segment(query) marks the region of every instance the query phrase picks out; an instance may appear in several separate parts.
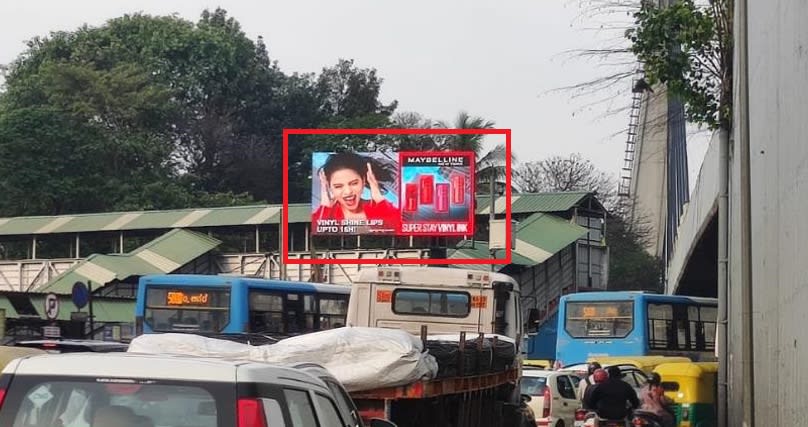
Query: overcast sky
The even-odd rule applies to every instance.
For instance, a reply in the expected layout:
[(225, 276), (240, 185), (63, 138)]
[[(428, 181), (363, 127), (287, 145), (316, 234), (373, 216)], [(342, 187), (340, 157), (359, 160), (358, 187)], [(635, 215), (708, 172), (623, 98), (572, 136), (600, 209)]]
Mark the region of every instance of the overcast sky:
[[(587, 106), (594, 98), (570, 100), (570, 93), (551, 90), (593, 79), (609, 72), (593, 62), (573, 60), (563, 52), (578, 48), (597, 48), (611, 42), (605, 34), (584, 29), (598, 24), (579, 17), (583, 10), (572, 0), (442, 0), (438, 1), (326, 0), (266, 1), (208, 0), (44, 0), (3, 2), (0, 6), (0, 63), (9, 63), (25, 49), (24, 40), (56, 30), (72, 30), (82, 24), (101, 25), (108, 19), (138, 11), (153, 14), (177, 14), (195, 22), (204, 8), (222, 7), (238, 20), (251, 39), (263, 35), (271, 55), (285, 72), (317, 72), (341, 58), (355, 59), (359, 67), (375, 67), (384, 79), (382, 97), (384, 101), (399, 100), (399, 111), (414, 111), (436, 120), (452, 120), (460, 109), (495, 121), (497, 127), (513, 129), (513, 149), (520, 161), (538, 160), (554, 154), (581, 153), (602, 169), (618, 177), (622, 163), (626, 135), (612, 135), (628, 125), (628, 113), (601, 118), (608, 105)], [(690, 141), (691, 187), (706, 149), (704, 135)], [(627, 98), (615, 98), (613, 108), (629, 102)]]

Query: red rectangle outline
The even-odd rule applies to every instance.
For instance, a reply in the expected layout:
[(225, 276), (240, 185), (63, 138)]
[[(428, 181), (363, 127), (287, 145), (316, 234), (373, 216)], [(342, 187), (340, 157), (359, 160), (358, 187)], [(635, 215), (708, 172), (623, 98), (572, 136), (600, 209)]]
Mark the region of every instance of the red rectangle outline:
[[(469, 217), (468, 219), (470, 227), (470, 232), (463, 233), (457, 232), (451, 232), (441, 233), (441, 235), (452, 236), (459, 236), (474, 235), (475, 229), (475, 219), (476, 213), (472, 208), (469, 213)], [(472, 179), (470, 183), (471, 189), (471, 197), (475, 198), (476, 184), (474, 179), (475, 175), (475, 158), (472, 157), (469, 168)], [(450, 156), (457, 156), (468, 157), (469, 151), (440, 151), (441, 155)], [(398, 151), (400, 167), (404, 167), (401, 160), (404, 156), (409, 155), (414, 156), (420, 153), (426, 153), (423, 151), (403, 151), (399, 152)], [(429, 235), (417, 235), (416, 233), (415, 237), (424, 237)]]
[[(283, 129), (283, 145), (282, 150), (283, 166), (283, 203), (281, 211), (281, 223), (279, 227), (283, 227), (283, 236), (281, 248), (282, 263), (292, 265), (364, 264), (391, 265), (450, 265), (454, 264), (507, 265), (512, 263), (511, 233), (513, 232), (511, 218), (511, 187), (510, 183), (511, 171), (511, 129), (399, 129), (384, 128), (380, 129)], [(464, 134), (505, 135), (506, 157), (505, 161), (506, 171), (506, 210), (506, 253), (505, 258), (492, 258), (414, 259), (301, 259), (291, 260), (288, 255), (288, 203), (288, 155), (289, 135), (324, 135), (326, 134), (361, 134), (366, 135), (383, 134), (387, 135), (394, 134)]]

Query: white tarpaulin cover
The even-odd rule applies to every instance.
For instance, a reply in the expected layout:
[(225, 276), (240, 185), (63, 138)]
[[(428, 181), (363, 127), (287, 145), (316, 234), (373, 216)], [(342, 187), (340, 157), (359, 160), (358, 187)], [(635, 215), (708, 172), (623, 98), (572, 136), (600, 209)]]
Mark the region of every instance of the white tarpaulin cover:
[(409, 384), (422, 379), (433, 379), (437, 373), (438, 367), (434, 357), (424, 352), (420, 339), (404, 331), (389, 329), (357, 327), (343, 327), (284, 339), (275, 344), (256, 346), (188, 334), (147, 334), (139, 336), (131, 341), (128, 351), (138, 353), (161, 353), (228, 358), (286, 365), (308, 362), (321, 365), (331, 372), (349, 391), (356, 391)]

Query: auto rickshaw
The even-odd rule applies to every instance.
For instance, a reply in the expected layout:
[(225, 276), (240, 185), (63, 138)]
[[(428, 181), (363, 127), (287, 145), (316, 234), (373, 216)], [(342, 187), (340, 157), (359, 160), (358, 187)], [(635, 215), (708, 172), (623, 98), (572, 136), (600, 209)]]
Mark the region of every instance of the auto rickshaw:
[(716, 408), (718, 362), (692, 362), (690, 363), (665, 363), (657, 366), (653, 371), (660, 375), (665, 395), (675, 401), (674, 410), (678, 427), (715, 427), (717, 423)]
[(542, 369), (548, 369), (552, 368), (553, 364), (551, 360), (533, 359), (527, 359), (523, 361), (523, 366), (528, 367), (532, 367)]
[(0, 346), (0, 371), (5, 368), (6, 365), (13, 360), (25, 356), (43, 354), (47, 354), (47, 352), (43, 350), (32, 348), (21, 347), (11, 346)]
[(603, 366), (626, 365), (632, 365), (649, 375), (658, 366), (665, 363), (689, 363), (693, 361), (686, 357), (658, 356), (611, 356), (609, 357), (592, 357), (587, 360), (587, 363), (597, 362)]

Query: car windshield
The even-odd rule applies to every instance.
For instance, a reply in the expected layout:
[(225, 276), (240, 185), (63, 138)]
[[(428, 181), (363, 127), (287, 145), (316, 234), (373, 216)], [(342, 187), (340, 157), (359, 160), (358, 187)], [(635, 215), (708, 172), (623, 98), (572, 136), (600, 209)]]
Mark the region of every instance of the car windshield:
[[(233, 395), (221, 384), (160, 384), (153, 381), (106, 379), (53, 380), (39, 377), (19, 376), (13, 382), (0, 413), (0, 425), (14, 427), (51, 426), (74, 427), (215, 427), (232, 425), (233, 410), (228, 408), (227, 398)], [(234, 402), (230, 401), (228, 406), (233, 407)]]
[(521, 378), (521, 394), (526, 394), (532, 396), (537, 396), (543, 394), (546, 383), (546, 377), (530, 377), (526, 376)]

